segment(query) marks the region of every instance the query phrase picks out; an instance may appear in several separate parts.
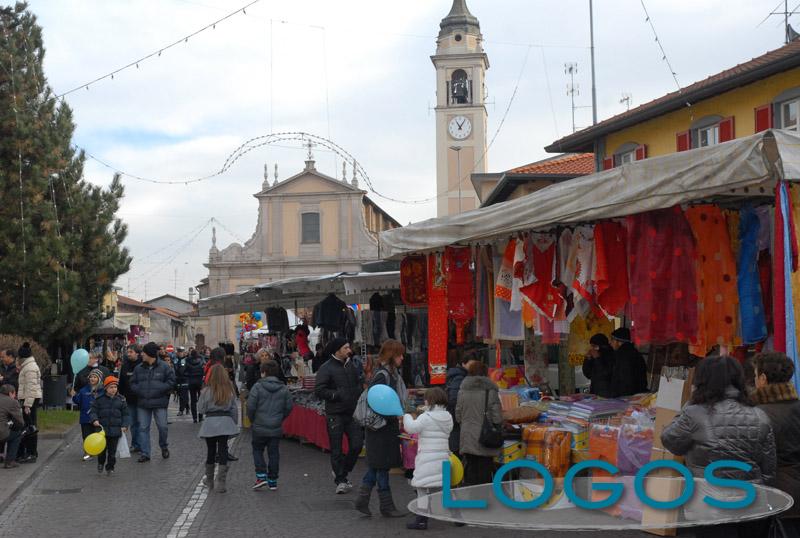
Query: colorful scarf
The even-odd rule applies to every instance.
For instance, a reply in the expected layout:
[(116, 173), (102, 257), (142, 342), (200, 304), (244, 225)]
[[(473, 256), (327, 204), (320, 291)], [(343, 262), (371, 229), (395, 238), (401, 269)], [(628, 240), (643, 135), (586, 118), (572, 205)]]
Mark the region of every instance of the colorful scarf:
[(512, 238), (507, 244), (505, 248), (501, 263), (497, 270), (497, 278), (494, 295), (498, 299), (508, 302), (512, 300), (512, 292), (514, 272), (514, 262), (517, 240)]
[(474, 306), (474, 295), (473, 291), (474, 281), (470, 266), (472, 259), (470, 247), (446, 247), (445, 252), (445, 266), (447, 278), (447, 303), (449, 318), (455, 322), (456, 328), (456, 340), (458, 344), (462, 344), (464, 339), (464, 328), (474, 317), (475, 313)]
[(442, 254), (431, 254), (428, 258), (428, 316), (429, 320), (428, 335), (428, 360), (431, 384), (442, 384), (446, 382), (448, 336), (449, 329), (448, 324), (447, 292), (445, 278), (443, 270)]

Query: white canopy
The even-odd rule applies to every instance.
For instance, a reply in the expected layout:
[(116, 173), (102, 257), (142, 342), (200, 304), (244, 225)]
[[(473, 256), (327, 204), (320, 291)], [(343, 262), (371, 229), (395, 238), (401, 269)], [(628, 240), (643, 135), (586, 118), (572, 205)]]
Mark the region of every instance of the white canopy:
[(242, 312), (259, 311), (265, 308), (281, 306), (288, 308), (312, 306), (323, 299), (331, 292), (342, 298), (351, 297), (356, 302), (360, 302), (363, 294), (369, 294), (379, 291), (399, 289), (399, 271), (373, 273), (336, 273), (318, 276), (308, 276), (285, 279), (261, 284), (242, 291), (219, 295), (199, 300), (199, 316), (229, 315)]
[(464, 244), (503, 237), (519, 231), (544, 230), (562, 224), (571, 224), (620, 217), (695, 201), (737, 197), (772, 196), (774, 182), (779, 179), (800, 180), (800, 134), (781, 130), (772, 130), (710, 147), (646, 159), (605, 171), (555, 184), (521, 198), (452, 216), (427, 220), (404, 227), (382, 232), (380, 236), (380, 253), (386, 258), (397, 258), (411, 253), (439, 250), (448, 245)]

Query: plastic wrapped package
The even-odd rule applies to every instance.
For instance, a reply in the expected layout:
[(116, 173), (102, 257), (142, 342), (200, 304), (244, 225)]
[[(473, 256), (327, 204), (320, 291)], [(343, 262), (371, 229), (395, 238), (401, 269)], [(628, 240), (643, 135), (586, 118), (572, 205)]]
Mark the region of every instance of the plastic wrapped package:
[(550, 472), (553, 477), (563, 477), (569, 468), (571, 455), (570, 451), (571, 437), (570, 432), (547, 425), (535, 424), (524, 427), (523, 439), (526, 443), (526, 459), (534, 460), (543, 465)]
[(499, 397), (501, 402), (501, 406), (503, 411), (508, 411), (514, 409), (519, 408), (520, 404), (520, 400), (519, 395), (516, 391), (511, 390), (507, 390), (501, 389), (499, 392)]
[[(607, 483), (612, 482), (624, 485), (624, 491), (622, 496), (618, 502), (607, 508), (602, 509), (602, 511), (612, 516), (641, 522), (643, 514), (643, 506), (635, 491), (634, 482), (635, 476), (599, 477), (596, 476), (591, 479), (593, 483)], [(592, 501), (595, 502), (605, 500), (611, 493), (607, 491), (600, 491), (592, 489)]]
[[(618, 445), (620, 426), (607, 423), (595, 423), (591, 425), (589, 440), (589, 451), (590, 459), (602, 460), (616, 466), (618, 465)], [(599, 470), (592, 470), (593, 476), (610, 476), (605, 471)]]
[(618, 467), (622, 475), (634, 475), (646, 464), (650, 461), (654, 437), (654, 428), (651, 426), (643, 426), (637, 423), (624, 423), (620, 428), (620, 432), (618, 442), (618, 456), (617, 454)]

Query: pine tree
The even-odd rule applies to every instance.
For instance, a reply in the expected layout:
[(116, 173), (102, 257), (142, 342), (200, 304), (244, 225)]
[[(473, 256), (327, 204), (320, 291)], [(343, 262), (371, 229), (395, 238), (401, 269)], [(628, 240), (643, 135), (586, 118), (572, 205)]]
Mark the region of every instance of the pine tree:
[(75, 127), (71, 110), (65, 101), (56, 99), (43, 73), (44, 50), (41, 29), (23, 1), (14, 6), (0, 8), (0, 202), (0, 332), (29, 336), (46, 345), (81, 340), (90, 334), (98, 319), (102, 299), (117, 278), (128, 270), (131, 259), (122, 244), (127, 232), (126, 226), (115, 216), (124, 193), (119, 177), (115, 177), (107, 190), (94, 185), (83, 179), (84, 153), (77, 153), (71, 144)]

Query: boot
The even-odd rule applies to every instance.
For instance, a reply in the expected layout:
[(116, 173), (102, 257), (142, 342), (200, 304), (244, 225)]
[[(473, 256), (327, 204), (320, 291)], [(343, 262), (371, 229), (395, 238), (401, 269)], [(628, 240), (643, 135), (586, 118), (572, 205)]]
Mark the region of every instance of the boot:
[(203, 484), (210, 490), (208, 491), (214, 491), (214, 482), (215, 464), (206, 464), (205, 468), (206, 470), (206, 474), (203, 480)]
[(406, 524), (406, 528), (410, 530), (427, 530), (428, 526), (428, 518), (424, 516), (417, 515), (414, 519)]
[(390, 518), (404, 517), (408, 513), (397, 510), (394, 504), (391, 491), (379, 491), (380, 511), (382, 516)]
[(355, 508), (360, 512), (368, 516), (372, 516), (371, 512), (369, 508), (369, 503), (371, 495), (372, 487), (364, 484), (362, 484), (359, 489), (358, 496), (355, 501)]
[(218, 493), (226, 493), (226, 480), (228, 469), (228, 465), (219, 465), (219, 467), (216, 479), (216, 487), (215, 491)]

